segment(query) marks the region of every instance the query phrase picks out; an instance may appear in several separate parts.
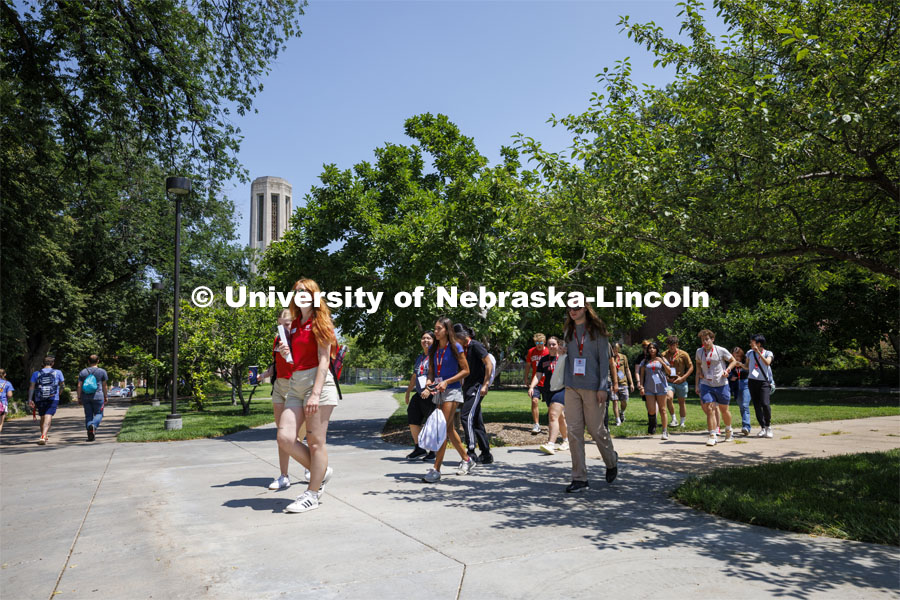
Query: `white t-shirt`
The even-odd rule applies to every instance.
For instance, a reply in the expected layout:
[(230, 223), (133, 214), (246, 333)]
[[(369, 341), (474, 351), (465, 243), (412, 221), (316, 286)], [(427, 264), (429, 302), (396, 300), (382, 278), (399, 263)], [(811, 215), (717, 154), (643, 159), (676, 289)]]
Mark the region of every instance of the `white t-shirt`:
[(728, 384), (724, 371), (730, 361), (733, 360), (733, 356), (723, 347), (714, 344), (712, 350), (708, 351), (703, 347), (698, 348), (695, 357), (696, 363), (700, 369), (702, 382), (712, 387), (720, 387)]
[[(768, 381), (770, 379), (771, 371), (771, 362), (769, 366), (757, 358), (757, 352), (751, 349), (748, 353), (749, 379), (764, 381)], [(762, 353), (762, 357), (770, 360), (774, 358), (773, 352), (765, 349)]]

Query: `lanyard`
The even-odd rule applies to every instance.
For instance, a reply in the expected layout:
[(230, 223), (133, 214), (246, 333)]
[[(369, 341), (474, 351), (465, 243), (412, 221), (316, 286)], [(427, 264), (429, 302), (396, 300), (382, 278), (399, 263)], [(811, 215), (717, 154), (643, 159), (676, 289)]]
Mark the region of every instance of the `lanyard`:
[[(585, 330), (581, 337), (581, 339), (579, 342), (579, 356), (583, 356), (583, 350), (585, 337), (586, 335), (587, 328), (585, 325)], [(577, 331), (574, 332), (576, 339), (577, 337)]]
[(621, 366), (621, 364), (620, 357), (617, 355), (615, 359), (615, 363), (617, 368), (617, 371)]
[(709, 352), (706, 356), (706, 360), (707, 370), (709, 370), (711, 366), (711, 358), (715, 350), (715, 346), (713, 346), (713, 349), (709, 351)]
[(425, 369), (427, 360), (424, 354), (423, 353), (419, 368), (419, 375), (423, 375), (425, 373)]
[(444, 359), (446, 352), (449, 347), (449, 343), (440, 353), (440, 358), (438, 358), (437, 352), (435, 358), (436, 362), (436, 377), (440, 377), (442, 363)]
[(558, 355), (554, 357), (552, 361), (550, 366), (550, 370), (551, 374), (555, 371), (555, 367), (557, 363), (558, 359)]

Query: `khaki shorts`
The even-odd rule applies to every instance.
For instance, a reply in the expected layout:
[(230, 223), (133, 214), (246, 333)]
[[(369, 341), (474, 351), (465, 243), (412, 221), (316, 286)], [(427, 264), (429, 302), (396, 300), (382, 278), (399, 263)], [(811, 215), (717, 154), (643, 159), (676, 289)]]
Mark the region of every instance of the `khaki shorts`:
[[(285, 401), (285, 407), (305, 407), (313, 389), (318, 367), (304, 370), (296, 371), (291, 376), (288, 390)], [(332, 374), (327, 370), (326, 379), (320, 394), (319, 406), (336, 406), (338, 402), (337, 389)]]
[(286, 397), (290, 387), (290, 378), (276, 378), (276, 379), (273, 385), (272, 394), (272, 404), (284, 404), (286, 401)]

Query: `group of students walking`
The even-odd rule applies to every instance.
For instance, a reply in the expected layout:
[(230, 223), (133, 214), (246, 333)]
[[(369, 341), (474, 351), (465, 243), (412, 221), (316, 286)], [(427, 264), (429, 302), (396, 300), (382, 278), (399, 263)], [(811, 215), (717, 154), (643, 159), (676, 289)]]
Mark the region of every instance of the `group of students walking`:
[[(657, 342), (650, 340), (642, 341), (643, 355), (634, 368), (634, 381), (627, 367), (627, 357), (620, 353), (618, 359), (626, 368), (618, 371), (620, 384), (620, 402), (627, 402), (627, 393), (621, 394), (622, 388), (634, 390), (636, 381), (639, 392), (645, 401), (648, 415), (648, 433), (652, 435), (656, 432), (658, 415), (662, 431), (661, 440), (669, 439), (669, 427), (684, 427), (686, 415), (686, 403), (689, 376), (694, 375), (694, 390), (701, 400), (701, 406), (707, 418), (708, 437), (706, 445), (716, 446), (724, 424), (724, 442), (733, 441), (732, 417), (729, 408), (732, 397), (738, 399), (741, 413), (741, 433), (748, 437), (752, 432), (749, 405), (753, 404), (759, 426), (758, 437), (772, 438), (770, 395), (775, 389), (771, 366), (774, 354), (765, 348), (766, 338), (759, 333), (750, 337), (750, 349), (746, 354), (742, 348), (736, 347), (730, 352), (725, 348), (715, 344), (715, 333), (705, 328), (697, 334), (701, 345), (696, 351), (693, 361), (688, 353), (678, 347), (678, 336), (669, 336), (666, 341), (667, 349), (663, 354)], [(616, 413), (618, 426), (624, 419), (624, 410)], [(675, 415), (674, 401), (677, 397), (680, 416)]]
[[(572, 480), (565, 492), (576, 493), (589, 487), (583, 432), (587, 429), (596, 443), (605, 464), (605, 480), (610, 483), (618, 476), (618, 459), (605, 420), (607, 402), (618, 393), (618, 380), (612, 376), (615, 363), (606, 326), (590, 305), (567, 309), (563, 338), (539, 339), (541, 350), (547, 341), (547, 349), (538, 353), (528, 391), (530, 399), (541, 399), (548, 404), (550, 416), (550, 440), (540, 448), (549, 454), (568, 449), (572, 458)], [(446, 424), (446, 436), (460, 457), (456, 475), (468, 475), (476, 465), (493, 462), (481, 412), (481, 402), (487, 394), (495, 368), (493, 358), (481, 344), (473, 339), (474, 331), (460, 324), (453, 325), (445, 316), (437, 320), (433, 332), (426, 332), (420, 341), (423, 351), (416, 361), (412, 379), (407, 390), (408, 421), (416, 446), (406, 458), (434, 460), (433, 465), (422, 478), (427, 484), (440, 481), (446, 443), (433, 454), (418, 446), (422, 425), (432, 411), (441, 410)], [(454, 416), (458, 404), (465, 440), (464, 446), (455, 428)], [(556, 444), (557, 434), (563, 437), (562, 443)]]
[[(738, 346), (731, 351), (715, 344), (715, 332), (705, 329), (698, 333), (700, 344), (693, 357), (679, 347), (678, 336), (668, 336), (664, 352), (655, 340), (642, 342), (643, 353), (632, 371), (619, 343), (611, 346), (605, 325), (590, 305), (567, 310), (563, 337), (534, 335), (535, 346), (527, 352), (525, 381), (534, 419), (532, 433), (539, 434), (542, 430), (538, 421), (540, 400), (548, 406), (548, 440), (539, 447), (546, 455), (569, 450), (572, 458), (572, 481), (565, 491), (576, 492), (588, 487), (583, 433), (586, 428), (597, 445), (606, 466), (606, 478), (610, 483), (617, 475), (618, 458), (609, 433), (609, 404), (618, 427), (624, 423), (630, 394), (637, 390), (646, 404), (649, 434), (654, 435), (661, 426), (661, 440), (669, 440), (669, 427), (684, 427), (687, 414), (687, 399), (691, 375), (707, 421), (708, 447), (723, 441), (732, 441), (734, 436), (729, 406), (732, 396), (739, 401), (742, 435), (751, 435), (750, 404), (754, 406), (759, 427), (758, 437), (772, 438), (770, 395), (775, 390), (771, 367), (774, 357), (761, 334), (751, 336), (748, 353)], [(420, 340), (422, 352), (417, 358), (406, 394), (408, 422), (416, 447), (406, 457), (435, 462), (422, 479), (430, 484), (440, 480), (446, 443), (437, 453), (418, 446), (422, 426), (434, 410), (440, 409), (447, 424), (447, 438), (461, 458), (456, 474), (466, 475), (478, 464), (493, 463), (480, 407), (493, 378), (494, 361), (471, 329), (442, 317)], [(459, 438), (452, 418), (459, 404), (465, 440)]]

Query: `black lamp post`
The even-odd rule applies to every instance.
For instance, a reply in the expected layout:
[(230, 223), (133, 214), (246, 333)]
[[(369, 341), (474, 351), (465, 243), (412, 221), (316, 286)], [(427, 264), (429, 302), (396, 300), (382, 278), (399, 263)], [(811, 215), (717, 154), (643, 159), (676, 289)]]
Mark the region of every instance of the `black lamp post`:
[(178, 329), (180, 313), (180, 243), (181, 221), (181, 204), (182, 198), (191, 192), (191, 180), (183, 177), (167, 177), (166, 182), (166, 190), (168, 194), (174, 195), (176, 206), (175, 257), (174, 272), (174, 304), (173, 327), (173, 367), (172, 390), (172, 413), (166, 416), (165, 426), (166, 430), (178, 430), (182, 428), (182, 419), (177, 410), (178, 376)]
[[(155, 348), (154, 359), (158, 361), (159, 355), (159, 333), (158, 335), (160, 312), (160, 293), (164, 288), (164, 284), (161, 282), (154, 282), (151, 287), (156, 293), (156, 318), (155, 341)], [(154, 395), (151, 403), (154, 407), (159, 405), (158, 390), (158, 367), (154, 364)]]

